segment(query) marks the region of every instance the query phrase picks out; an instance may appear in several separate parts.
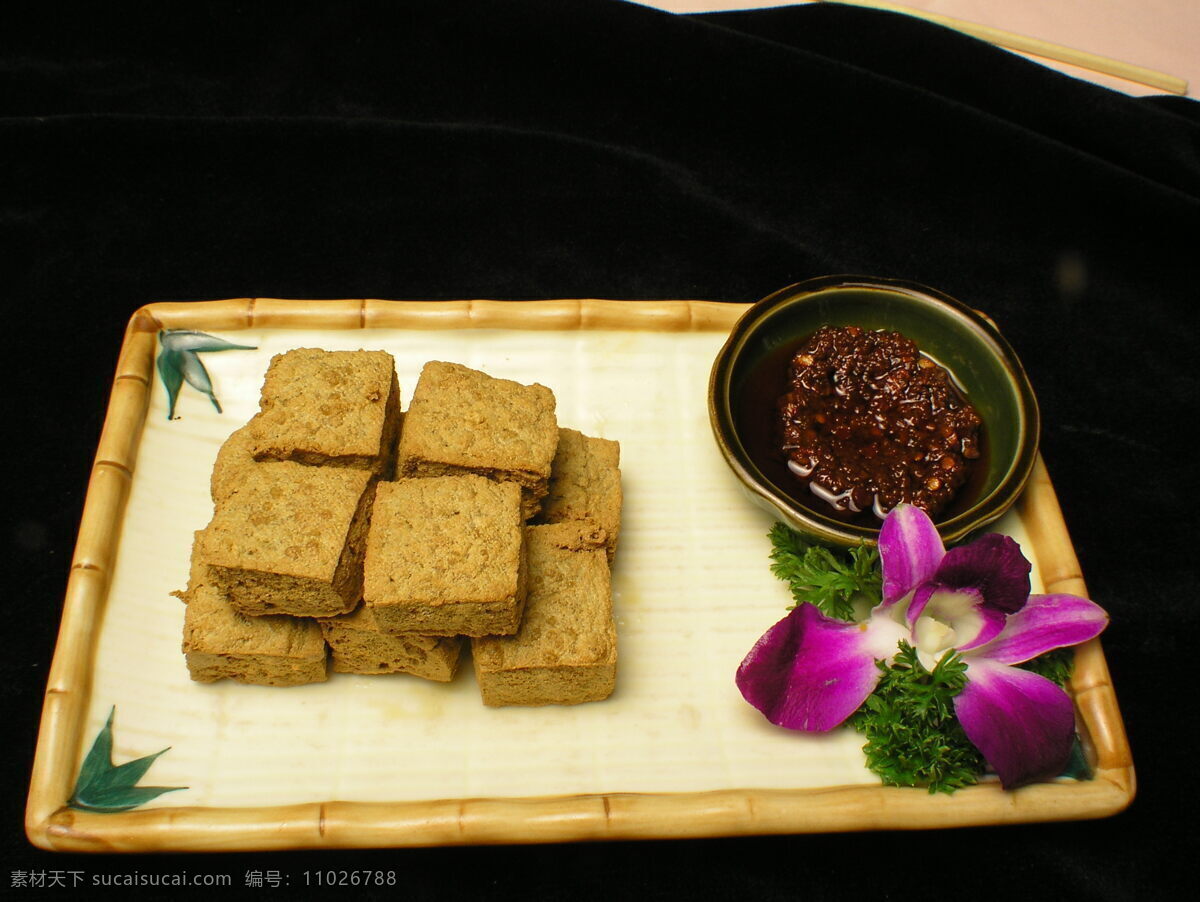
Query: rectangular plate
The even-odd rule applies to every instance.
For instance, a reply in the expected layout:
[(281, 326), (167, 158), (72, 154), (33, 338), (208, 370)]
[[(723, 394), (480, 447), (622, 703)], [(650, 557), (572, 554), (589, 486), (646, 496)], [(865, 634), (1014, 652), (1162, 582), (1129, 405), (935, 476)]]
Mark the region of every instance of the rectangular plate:
[[(813, 737), (775, 729), (741, 699), (732, 679), (741, 657), (791, 602), (786, 589), (768, 570), (770, 516), (750, 504), (720, 458), (709, 430), (705, 390), (712, 360), (744, 305), (681, 301), (408, 302), (235, 299), (217, 302), (149, 305), (136, 313), (128, 326), (84, 509), (44, 709), (27, 810), (26, 833), (39, 847), (77, 851), (226, 850), (534, 842), (945, 827), (1096, 817), (1118, 812), (1133, 799), (1134, 777), (1127, 741), (1099, 642), (1080, 647), (1072, 689), (1093, 780), (1052, 782), (1005, 793), (993, 781), (946, 796), (881, 786), (863, 764), (860, 736), (847, 729)], [(169, 594), (185, 585), (192, 534), (212, 515), (207, 481), (221, 441), (255, 412), (263, 375), (272, 354), (300, 346), (384, 349), (394, 354), (405, 404), (425, 360), (444, 359), (555, 390), (560, 424), (621, 442), (625, 511), (613, 580), (620, 652), (617, 690), (606, 702), (571, 707), (489, 709), (480, 703), (469, 664), (449, 686), (402, 676), (332, 675), (327, 683), (285, 689), (190, 681), (180, 649), (183, 606)], [(113, 708), (116, 764), (169, 747), (142, 783), (181, 787), (127, 813), (94, 813), (66, 807), (82, 758)], [(1034, 554), (1034, 591), (1086, 593), (1047, 473), (1040, 463), (1020, 503), (999, 526)], [(224, 413), (185, 384), (173, 421), (154, 365), (160, 329), (195, 329), (256, 348), (202, 354)]]

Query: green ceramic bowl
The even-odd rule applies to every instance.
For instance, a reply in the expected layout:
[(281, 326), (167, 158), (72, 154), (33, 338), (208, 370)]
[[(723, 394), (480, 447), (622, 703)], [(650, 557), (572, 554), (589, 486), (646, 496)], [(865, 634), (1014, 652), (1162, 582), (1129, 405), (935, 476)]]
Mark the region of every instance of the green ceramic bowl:
[(945, 542), (957, 541), (999, 518), (1013, 504), (1026, 483), (1037, 454), (1040, 428), (1039, 412), (1034, 394), (1015, 352), (986, 316), (935, 290), (902, 281), (838, 275), (803, 282), (778, 291), (752, 306), (739, 320), (713, 365), (709, 389), (709, 412), (716, 441), (729, 466), (759, 504), (814, 541), (845, 547), (876, 540), (879, 528), (845, 523), (818, 510), (819, 502), (791, 476), (784, 461), (772, 451), (776, 399), (784, 392), (789, 353), (822, 325), (896, 330), (916, 342), (921, 351), (946, 368), (982, 417), (985, 453), (975, 466), (977, 471), (936, 523)]

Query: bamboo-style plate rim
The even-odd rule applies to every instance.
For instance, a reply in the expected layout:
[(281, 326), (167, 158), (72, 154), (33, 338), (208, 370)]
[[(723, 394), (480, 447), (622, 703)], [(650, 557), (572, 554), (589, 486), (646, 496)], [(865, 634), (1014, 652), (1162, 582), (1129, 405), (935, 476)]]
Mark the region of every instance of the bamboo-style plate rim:
[[(157, 333), (163, 329), (234, 331), (255, 328), (350, 329), (448, 329), (728, 331), (750, 305), (705, 301), (642, 301), (583, 299), (540, 301), (392, 301), (371, 299), (309, 300), (241, 298), (212, 301), (153, 303), (135, 311), (127, 327), (88, 489), (67, 587), (59, 635), (48, 679), (26, 813), (26, 833), (34, 845), (50, 850), (80, 852), (216, 851), (557, 842), (610, 839), (677, 838), (886, 829), (924, 829), (1104, 817), (1128, 807), (1136, 791), (1129, 745), (1101, 645), (1095, 639), (1078, 648), (1072, 688), (1086, 753), (1096, 772), (1093, 781), (1045, 783), (1007, 792), (993, 782), (963, 789), (950, 796), (877, 785), (794, 790), (742, 789), (676, 793), (615, 793), (541, 797), (449, 799), (374, 803), (331, 801), (269, 807), (163, 807), (117, 813), (89, 812), (67, 808), (83, 741), (98, 634), (138, 448), (153, 386)], [(1040, 458), (1018, 507), (1031, 539), (1047, 592), (1087, 595), (1081, 573), (1047, 470)]]

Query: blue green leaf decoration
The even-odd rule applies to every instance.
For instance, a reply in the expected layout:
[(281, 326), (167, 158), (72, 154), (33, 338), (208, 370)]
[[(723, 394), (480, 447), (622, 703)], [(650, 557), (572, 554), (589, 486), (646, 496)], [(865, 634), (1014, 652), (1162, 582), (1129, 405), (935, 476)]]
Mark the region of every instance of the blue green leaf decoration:
[(168, 420), (173, 419), (177, 396), (183, 381), (183, 376), (179, 364), (178, 355), (170, 354), (164, 346), (157, 359), (156, 365), (168, 397)]
[(185, 789), (189, 787), (136, 786), (156, 759), (168, 749), (116, 766), (112, 763), (112, 727), (116, 706), (111, 709), (106, 723), (97, 736), (81, 767), (74, 791), (67, 804), (71, 807), (87, 811), (110, 812), (125, 811), (139, 806), (167, 792)]
[(175, 408), (179, 392), (184, 382), (208, 397), (219, 414), (223, 410), (215, 395), (210, 377), (197, 354), (203, 352), (233, 350), (255, 350), (254, 346), (239, 345), (205, 333), (191, 330), (163, 330), (160, 334), (161, 349), (156, 362), (158, 372), (168, 396), (168, 419), (174, 419)]

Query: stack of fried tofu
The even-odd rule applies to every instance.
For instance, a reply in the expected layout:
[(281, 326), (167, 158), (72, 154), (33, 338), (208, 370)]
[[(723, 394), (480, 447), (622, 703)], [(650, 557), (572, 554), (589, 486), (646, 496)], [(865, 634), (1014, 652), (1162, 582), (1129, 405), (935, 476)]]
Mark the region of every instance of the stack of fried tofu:
[(550, 389), (503, 380), (455, 363), (429, 362), (422, 370), (409, 408), (403, 415), (393, 361), (387, 352), (298, 349), (273, 358), (263, 386), (259, 413), (222, 445), (212, 474), (213, 518), (194, 542), (183, 646), (192, 678), (285, 686), (324, 680), (328, 670), (366, 674), (405, 673), (443, 682), (453, 678), (465, 639), (469, 639), (482, 699), (491, 706), (569, 704), (604, 699), (614, 690), (617, 639), (612, 612), (610, 569), (619, 534), (621, 499), (618, 444), (558, 426)]

